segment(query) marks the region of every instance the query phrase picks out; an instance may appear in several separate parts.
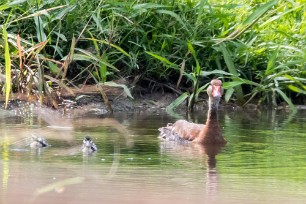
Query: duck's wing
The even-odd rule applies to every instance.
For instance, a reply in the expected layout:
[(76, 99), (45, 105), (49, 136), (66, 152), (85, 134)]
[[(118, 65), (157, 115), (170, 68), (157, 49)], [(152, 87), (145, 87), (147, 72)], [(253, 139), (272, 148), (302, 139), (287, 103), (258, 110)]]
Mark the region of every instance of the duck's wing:
[(97, 151), (97, 146), (93, 143), (91, 147), (92, 152), (93, 151)]
[(169, 124), (165, 127), (159, 128), (160, 133), (160, 137), (167, 140), (177, 141), (180, 140), (184, 140), (191, 141), (198, 137), (198, 136), (200, 132), (204, 127), (204, 125), (200, 124), (192, 123), (185, 120), (179, 120), (172, 124)]

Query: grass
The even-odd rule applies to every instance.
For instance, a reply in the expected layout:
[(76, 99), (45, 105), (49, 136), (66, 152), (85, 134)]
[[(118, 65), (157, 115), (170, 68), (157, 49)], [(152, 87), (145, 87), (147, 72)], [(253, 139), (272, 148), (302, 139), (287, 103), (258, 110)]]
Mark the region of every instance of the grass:
[[(286, 103), (295, 111), (294, 103), (305, 103), (306, 84), (306, 58), (305, 52), (306, 18), (305, 1), (299, 0), (294, 2), (272, 0), (267, 2), (255, 1), (208, 1), (204, 0), (170, 1), (157, 0), (145, 1), (104, 1), (100, 0), (86, 1), (19, 1), (5, 1), (0, 4), (0, 11), (3, 15), (0, 22), (0, 69), (6, 80), (2, 82), (2, 93), (8, 101), (10, 92), (23, 92), (40, 97), (47, 96), (52, 99), (52, 92), (60, 87), (69, 90), (69, 86), (87, 83), (105, 84), (119, 78), (137, 79), (138, 84), (145, 84), (148, 78), (159, 83), (169, 83), (182, 91), (182, 95), (168, 107), (169, 111), (184, 101), (188, 101), (189, 110), (192, 110), (211, 78), (221, 78), (224, 82), (226, 100), (242, 105), (252, 102), (261, 105), (277, 106), (281, 101)], [(121, 85), (128, 95), (132, 96), (127, 86)], [(104, 101), (108, 100), (102, 89), (101, 91)]]

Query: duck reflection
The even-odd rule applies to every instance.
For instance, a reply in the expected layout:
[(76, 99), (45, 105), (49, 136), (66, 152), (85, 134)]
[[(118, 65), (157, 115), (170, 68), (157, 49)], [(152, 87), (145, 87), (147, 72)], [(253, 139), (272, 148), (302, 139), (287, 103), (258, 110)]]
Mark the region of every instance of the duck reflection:
[[(168, 142), (170, 141), (161, 141), (161, 153), (171, 154), (177, 156), (181, 158), (192, 159), (200, 159), (200, 160), (204, 159), (204, 163), (206, 168), (205, 176), (206, 174), (205, 185), (205, 190), (210, 199), (215, 199), (218, 189), (218, 182), (217, 161), (217, 156), (222, 150), (225, 146), (225, 144), (195, 144), (190, 142), (180, 143), (174, 141)], [(221, 131), (218, 131), (214, 134), (221, 134)]]
[(207, 156), (206, 159), (205, 163), (206, 169), (206, 184), (205, 182), (206, 189), (206, 193), (212, 198), (217, 195), (218, 179), (218, 175), (216, 167), (217, 165), (217, 161), (216, 156), (220, 153), (222, 149), (225, 145), (202, 145), (202, 153), (206, 155)]

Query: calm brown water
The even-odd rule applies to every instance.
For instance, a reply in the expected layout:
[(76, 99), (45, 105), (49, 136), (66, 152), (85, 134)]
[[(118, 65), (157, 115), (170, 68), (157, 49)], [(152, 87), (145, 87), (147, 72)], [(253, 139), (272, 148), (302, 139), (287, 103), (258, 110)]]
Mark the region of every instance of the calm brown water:
[[(63, 117), (44, 109), (43, 114), (17, 113), (0, 111), (0, 179), (1, 183), (0, 204), (19, 203), (149, 203), (227, 203), (306, 203), (306, 112), (300, 112), (294, 115), (287, 112), (271, 112), (220, 111), (220, 122), (224, 136), (228, 140), (228, 144), (221, 150), (209, 149), (159, 142), (157, 128), (178, 119), (164, 114), (155, 114), (151, 115), (134, 113), (128, 114), (116, 114), (111, 118), (104, 118), (100, 116), (76, 117)], [(83, 155), (80, 151), (80, 146), (85, 135), (91, 135), (99, 149), (94, 155)], [(52, 146), (39, 150), (31, 150), (27, 145), (27, 140), (32, 135), (39, 135), (45, 137)], [(197, 115), (189, 118), (196, 122), (204, 122), (206, 113)], [(219, 152), (215, 158), (210, 158), (206, 153), (212, 151)]]

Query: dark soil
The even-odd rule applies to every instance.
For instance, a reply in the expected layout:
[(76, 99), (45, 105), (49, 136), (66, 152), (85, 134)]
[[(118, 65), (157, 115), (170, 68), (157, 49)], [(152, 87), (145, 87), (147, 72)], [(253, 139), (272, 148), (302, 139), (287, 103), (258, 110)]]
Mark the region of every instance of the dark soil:
[[(117, 96), (111, 96), (109, 99), (110, 104), (114, 112), (128, 112), (151, 113), (158, 113), (165, 112), (167, 106), (179, 96), (177, 94), (169, 93), (164, 93), (154, 92), (156, 93), (145, 94), (138, 96), (133, 99), (123, 95)], [(63, 98), (62, 103), (58, 107), (58, 111), (64, 114), (71, 114), (75, 116), (90, 115), (106, 115), (111, 113), (108, 107), (103, 101), (103, 99), (100, 94), (81, 94), (76, 96)], [(21, 110), (25, 109), (29, 107), (40, 107), (40, 105), (37, 101), (35, 102), (31, 101), (31, 102), (16, 99), (9, 101), (7, 109), (10, 110)], [(232, 103), (226, 103), (222, 101), (219, 109), (225, 109), (236, 110), (240, 109), (253, 110), (271, 109), (271, 107), (259, 107), (254, 104), (249, 104), (242, 108)], [(199, 111), (207, 109), (207, 101), (208, 100), (204, 99), (195, 105), (194, 111)], [(185, 101), (176, 110), (176, 112), (187, 112), (187, 107)], [(286, 105), (275, 108), (278, 109), (288, 109)], [(0, 109), (5, 109), (3, 100), (0, 105)], [(306, 109), (306, 106), (296, 106), (300, 109)]]

